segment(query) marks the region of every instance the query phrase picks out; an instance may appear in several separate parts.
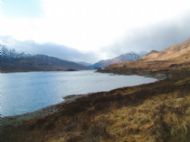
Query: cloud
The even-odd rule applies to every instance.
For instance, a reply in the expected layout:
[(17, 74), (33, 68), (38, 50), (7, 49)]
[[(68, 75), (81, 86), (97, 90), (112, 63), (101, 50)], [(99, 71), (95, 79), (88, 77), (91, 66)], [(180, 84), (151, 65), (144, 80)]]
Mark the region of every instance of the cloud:
[[(114, 43), (125, 35), (134, 32), (133, 30), (140, 28), (146, 28), (147, 26), (151, 26), (159, 22), (167, 22), (171, 20), (179, 17), (188, 11), (190, 7), (187, 0), (166, 0), (155, 1), (153, 0), (141, 0), (143, 1), (135, 0), (132, 1), (128, 0), (98, 0), (94, 1), (84, 0), (69, 0), (71, 1), (63, 0), (43, 0), (43, 7), (45, 15), (47, 19), (51, 19), (50, 23), (53, 25), (57, 24), (57, 28), (61, 27), (59, 30), (61, 34), (54, 39), (58, 42), (64, 41), (66, 44), (84, 51), (97, 51), (102, 48)], [(54, 25), (54, 30), (58, 31)], [(57, 31), (57, 36), (59, 33)], [(62, 38), (58, 38), (62, 36)]]
[(185, 17), (181, 18), (167, 22), (154, 25), (150, 27), (145, 28), (136, 30), (130, 35), (126, 35), (125, 38), (121, 39), (117, 42), (116, 42), (112, 45), (110, 45), (107, 49), (106, 47), (101, 50), (104, 54), (105, 58), (109, 57), (113, 57), (124, 53), (133, 51), (138, 52), (148, 51), (153, 50), (162, 50), (170, 46), (171, 45), (182, 42), (190, 38), (190, 29), (189, 24), (190, 20), (190, 16), (183, 16)]
[(4, 1), (0, 0), (0, 15), (1, 17), (2, 13), (3, 2)]
[[(159, 31), (154, 31), (154, 28), (159, 28), (164, 29), (164, 24), (176, 19), (189, 12), (190, 7), (189, 0), (161, 0), (157, 1), (153, 0), (112, 0), (61, 0), (41, 0), (42, 15), (38, 17), (8, 17), (4, 14), (0, 14), (1, 21), (0, 24), (0, 31), (1, 35), (9, 35), (21, 41), (32, 40), (41, 44), (50, 42), (74, 48), (84, 53), (93, 52), (100, 57), (109, 57), (128, 51), (132, 48), (135, 50), (140, 50), (146, 47), (147, 51), (153, 45), (149, 42), (145, 43), (146, 40), (152, 36), (151, 34), (155, 32), (155, 39), (156, 38), (162, 38), (156, 36)], [(177, 25), (175, 23), (170, 23), (166, 29), (173, 25)], [(173, 29), (171, 29), (168, 37), (172, 36)], [(157, 23), (162, 23), (159, 27)], [(123, 40), (123, 37), (128, 38)], [(143, 44), (143, 47), (138, 47)]]

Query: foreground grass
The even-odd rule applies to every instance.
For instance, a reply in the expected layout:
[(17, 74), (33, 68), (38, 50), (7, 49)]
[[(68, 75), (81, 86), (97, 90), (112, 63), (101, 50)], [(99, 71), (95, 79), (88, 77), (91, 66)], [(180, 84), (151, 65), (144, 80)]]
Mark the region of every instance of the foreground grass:
[(80, 98), (73, 102), (62, 104), (57, 106), (57, 111), (47, 116), (38, 118), (38, 117), (20, 121), (17, 124), (14, 120), (13, 123), (0, 126), (0, 141), (5, 142), (188, 142), (190, 138), (190, 78), (188, 77), (178, 79), (173, 79), (160, 81), (152, 84), (126, 88), (118, 89), (108, 92), (96, 93)]

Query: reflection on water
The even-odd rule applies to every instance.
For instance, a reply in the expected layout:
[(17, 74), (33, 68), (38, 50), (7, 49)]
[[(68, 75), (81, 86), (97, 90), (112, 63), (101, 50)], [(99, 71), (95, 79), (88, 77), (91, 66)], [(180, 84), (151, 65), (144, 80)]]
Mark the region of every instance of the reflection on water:
[(78, 71), (74, 72), (38, 72), (20, 73), (16, 73), (0, 74), (0, 113), (4, 116), (20, 114), (33, 111), (62, 101), (64, 96), (75, 94), (80, 94), (101, 91), (106, 91), (117, 88), (127, 86), (132, 86), (140, 84), (153, 82), (157, 80), (156, 79), (139, 76), (134, 75), (130, 76), (118, 75), (98, 73), (94, 71)]

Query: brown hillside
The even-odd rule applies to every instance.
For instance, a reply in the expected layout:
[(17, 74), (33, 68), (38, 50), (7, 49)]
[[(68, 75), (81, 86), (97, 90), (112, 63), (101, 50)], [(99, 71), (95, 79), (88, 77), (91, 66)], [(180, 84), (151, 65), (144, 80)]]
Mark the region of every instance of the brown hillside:
[(145, 61), (165, 61), (167, 60), (172, 61), (174, 60), (180, 62), (184, 62), (188, 61), (189, 63), (190, 59), (188, 58), (187, 58), (190, 53), (190, 40), (188, 40), (182, 43), (171, 46), (165, 50), (161, 52), (153, 52), (149, 54), (142, 59)]
[(115, 64), (108, 67), (104, 70), (102, 71), (108, 72), (112, 72), (128, 74), (136, 73), (139, 74), (148, 74), (146, 75), (152, 74), (159, 73), (157, 74), (163, 73), (165, 74), (170, 71), (170, 75), (172, 70), (174, 72), (181, 70), (179, 71), (189, 70), (190, 66), (190, 40), (188, 40), (184, 42), (179, 44), (174, 45), (161, 52), (155, 51), (153, 51), (148, 54), (143, 58), (140, 60), (133, 62), (127, 62), (119, 64)]

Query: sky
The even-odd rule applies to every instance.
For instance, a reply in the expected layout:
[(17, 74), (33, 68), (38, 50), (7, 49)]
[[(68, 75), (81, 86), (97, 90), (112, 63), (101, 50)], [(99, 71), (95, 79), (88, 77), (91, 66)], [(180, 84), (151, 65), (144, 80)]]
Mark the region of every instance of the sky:
[(137, 52), (154, 49), (160, 50), (169, 45), (184, 40), (190, 36), (190, 30), (188, 24), (190, 21), (190, 0), (0, 0), (0, 36), (10, 36), (20, 41), (30, 40), (39, 43), (54, 43), (66, 46), (77, 50), (84, 53), (93, 52), (100, 58), (105, 59), (130, 51), (137, 51)]

